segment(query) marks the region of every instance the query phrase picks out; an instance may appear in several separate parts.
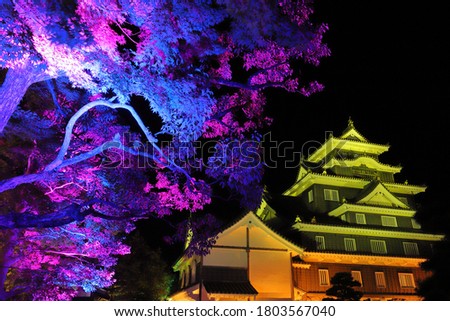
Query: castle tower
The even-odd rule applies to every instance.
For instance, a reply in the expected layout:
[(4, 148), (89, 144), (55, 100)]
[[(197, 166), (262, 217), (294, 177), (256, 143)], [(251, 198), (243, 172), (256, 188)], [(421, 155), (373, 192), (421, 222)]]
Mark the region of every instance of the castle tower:
[(171, 297), (176, 300), (322, 300), (331, 286), (331, 279), (337, 272), (348, 272), (362, 285), (356, 289), (363, 292), (363, 300), (421, 300), (416, 294), (418, 283), (429, 275), (419, 267), (431, 254), (433, 245), (445, 236), (424, 232), (414, 218), (417, 210), (415, 196), (426, 191), (426, 187), (396, 181), (395, 175), (401, 171), (402, 167), (382, 163), (379, 156), (388, 151), (390, 145), (372, 143), (357, 130), (353, 121), (349, 120), (347, 127), (339, 137), (329, 136), (323, 144), (308, 156), (302, 158), (296, 181), (281, 195), (266, 194), (256, 212), (247, 212), (223, 227), (209, 253), (203, 256), (182, 256), (173, 267), (180, 274), (180, 290)]
[(442, 235), (426, 234), (414, 218), (416, 211), (415, 196), (425, 191), (426, 187), (397, 182), (393, 176), (401, 171), (401, 167), (380, 163), (379, 156), (389, 150), (389, 145), (371, 143), (357, 130), (351, 119), (347, 127), (339, 137), (329, 136), (323, 145), (306, 158), (300, 166), (297, 181), (284, 192), (285, 196), (299, 199), (314, 220), (300, 217), (301, 222), (293, 222), (292, 228), (297, 234), (296, 240), (305, 250), (299, 261), (302, 265), (294, 263), (294, 283), (301, 289), (305, 299), (320, 300), (324, 297), (324, 293), (330, 286), (330, 279), (336, 272), (350, 272), (362, 285), (358, 290), (362, 291), (365, 299), (380, 300), (419, 300), (414, 291), (418, 284), (426, 275), (419, 265), (431, 255), (433, 243), (442, 239)]

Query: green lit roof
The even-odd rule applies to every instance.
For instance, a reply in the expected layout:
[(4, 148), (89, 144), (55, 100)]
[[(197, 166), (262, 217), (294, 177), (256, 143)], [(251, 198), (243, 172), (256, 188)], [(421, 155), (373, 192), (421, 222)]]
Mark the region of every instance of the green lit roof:
[(390, 145), (372, 143), (359, 132), (355, 127), (353, 121), (349, 119), (347, 128), (343, 132), (341, 136), (337, 137), (330, 135), (323, 145), (322, 145), (310, 155), (308, 156), (307, 161), (318, 163), (328, 156), (327, 155), (336, 149), (341, 150), (352, 151), (356, 153), (379, 155), (383, 153), (389, 149)]
[(389, 191), (384, 185), (381, 181), (374, 180), (365, 186), (358, 196), (353, 201), (358, 204), (375, 205), (390, 207), (409, 209), (408, 205), (404, 203)]
[(329, 212), (330, 216), (338, 217), (348, 212), (354, 212), (372, 214), (385, 215), (389, 215), (405, 217), (413, 217), (417, 211), (411, 209), (395, 208), (376, 205), (356, 204), (347, 202), (342, 204), (338, 207)]
[(369, 143), (368, 139), (367, 139), (355, 128), (353, 120), (350, 119), (352, 118), (349, 118), (347, 127), (339, 138), (343, 139), (352, 140), (358, 141), (365, 142)]
[[(304, 192), (306, 189), (315, 184), (329, 185), (338, 187), (340, 186), (344, 186), (352, 188), (363, 188), (371, 181), (363, 178), (344, 176), (329, 174), (325, 174), (310, 172), (308, 173), (286, 190), (282, 195), (293, 196), (297, 196)], [(384, 186), (392, 193), (405, 194), (414, 195), (425, 191), (427, 186), (422, 186), (410, 184), (391, 182), (383, 182)]]
[(402, 231), (397, 228), (390, 228), (375, 226), (362, 225), (354, 226), (320, 224), (316, 223), (302, 223), (294, 223), (292, 227), (300, 232), (313, 232), (326, 233), (339, 234), (352, 235), (369, 236), (378, 237), (395, 238), (408, 239), (432, 241), (439, 241), (443, 239), (444, 235), (433, 234), (411, 231)]
[(330, 136), (324, 144), (323, 144), (316, 150), (310, 155), (308, 156), (307, 161), (317, 163), (323, 160), (330, 153), (336, 149), (340, 150), (353, 151), (356, 153), (369, 154), (379, 155), (387, 151), (390, 147), (389, 145), (385, 145), (359, 141), (353, 140), (349, 140)]
[(401, 171), (402, 167), (400, 166), (395, 166), (384, 164), (380, 162), (374, 158), (367, 155), (363, 155), (353, 159), (340, 159), (332, 158), (325, 164), (323, 166), (324, 169), (331, 168), (335, 166), (346, 167), (359, 167), (363, 166), (371, 169), (383, 172), (398, 173)]

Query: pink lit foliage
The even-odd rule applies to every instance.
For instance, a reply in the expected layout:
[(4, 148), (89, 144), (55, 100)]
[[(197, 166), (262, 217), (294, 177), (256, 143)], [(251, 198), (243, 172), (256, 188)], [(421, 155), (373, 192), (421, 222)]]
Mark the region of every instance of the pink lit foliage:
[[(103, 168), (100, 159), (92, 158), (86, 161), (50, 174), (33, 186), (22, 185), (14, 189), (5, 191), (0, 199), (2, 211), (0, 218), (0, 231), (3, 249), (10, 248), (8, 257), (2, 256), (2, 266), (7, 268), (8, 274), (1, 291), (2, 299), (66, 300), (70, 299), (81, 291), (90, 292), (110, 286), (114, 281), (114, 268), (118, 256), (129, 253), (129, 248), (122, 243), (127, 233), (134, 229), (134, 217), (139, 217), (139, 212), (131, 213), (133, 207), (139, 200), (139, 191), (125, 195), (117, 185), (115, 193), (112, 185), (132, 181), (138, 186), (144, 186), (146, 179), (142, 172), (131, 167), (127, 172), (114, 173)], [(5, 148), (1, 150), (2, 168), (1, 177), (11, 176), (10, 170), (16, 171), (21, 168), (26, 168), (25, 173), (38, 172), (54, 158), (54, 152), (58, 145), (58, 135), (63, 131), (64, 117), (58, 115), (57, 110), (39, 110), (41, 103), (49, 100), (42, 93), (41, 88), (36, 86), (27, 94), (25, 106), (29, 110), (20, 112), (21, 118), (12, 117), (11, 123), (15, 125), (9, 132), (8, 136), (0, 139), (0, 144)], [(87, 131), (86, 124), (75, 126), (76, 139), (71, 143), (74, 149), (68, 152), (69, 158), (72, 153), (82, 153), (88, 149), (89, 142), (101, 143), (101, 136), (110, 134), (119, 130), (125, 132), (127, 128), (117, 124), (113, 115), (107, 110), (97, 111), (94, 115), (111, 121), (110, 126), (102, 126), (97, 122), (93, 122)], [(59, 102), (64, 104), (62, 114), (72, 114), (75, 103), (60, 96)], [(117, 206), (116, 200), (125, 196), (124, 201), (130, 200), (130, 207), (125, 210)], [(25, 126), (30, 126), (30, 119), (34, 120), (35, 130), (27, 134)], [(36, 133), (40, 134), (39, 141), (33, 137)], [(86, 99), (80, 96), (77, 103)], [(145, 207), (145, 200), (140, 201)], [(90, 119), (84, 121), (90, 123)]]
[[(40, 1), (12, 0), (2, 2), (0, 22), (0, 66), (8, 68), (10, 72), (24, 68), (41, 71), (48, 77), (67, 76), (73, 85), (87, 90), (92, 94), (113, 93), (121, 103), (128, 103), (131, 94), (142, 96), (147, 100), (152, 111), (160, 116), (164, 124), (164, 130), (184, 140), (199, 137), (202, 132), (203, 124), (211, 115), (211, 109), (215, 104), (213, 87), (217, 85), (250, 90), (258, 90), (275, 86), (308, 93), (306, 81), (300, 81), (293, 61), (300, 59), (307, 63), (317, 64), (320, 58), (329, 55), (327, 47), (322, 44), (322, 36), (326, 29), (325, 25), (315, 26), (308, 21), (308, 14), (312, 12), (311, 5), (308, 1), (281, 1), (277, 6), (275, 2), (257, 1), (165, 1), (161, 2), (104, 0), (55, 1)], [(248, 73), (247, 77), (236, 79), (232, 74), (235, 68), (244, 68)], [(6, 109), (0, 105), (0, 110)]]
[[(8, 273), (2, 298), (16, 298), (42, 300), (55, 300), (70, 299), (81, 291), (90, 292), (113, 285), (114, 280), (114, 267), (117, 261), (117, 256), (127, 254), (130, 249), (122, 243), (126, 235), (135, 228), (134, 222), (150, 216), (161, 217), (169, 215), (174, 211), (199, 211), (210, 202), (209, 186), (201, 180), (193, 177), (166, 158), (163, 150), (155, 154), (143, 153), (155, 173), (153, 178), (145, 173), (149, 168), (139, 166), (141, 161), (138, 149), (129, 147), (139, 142), (139, 135), (130, 133), (129, 128), (119, 124), (116, 110), (103, 106), (122, 106), (107, 103), (89, 102), (87, 96), (71, 93), (75, 101), (62, 94), (58, 95), (57, 103), (61, 110), (40, 110), (40, 104), (51, 99), (43, 94), (41, 86), (36, 85), (26, 94), (24, 107), (29, 110), (20, 110), (19, 117), (13, 116), (6, 136), (0, 139), (0, 144), (5, 147), (0, 154), (3, 161), (11, 167), (2, 166), (1, 177), (11, 176), (10, 171), (25, 167), (25, 174), (2, 181), (2, 214), (0, 218), (0, 233), (3, 241), (10, 240), (10, 255), (1, 259)], [(80, 122), (73, 123), (74, 116), (69, 116), (82, 101), (89, 103), (79, 110), (90, 114), (80, 116)], [(65, 137), (70, 137), (59, 147), (56, 138), (64, 132), (63, 127), (66, 122)], [(107, 137), (115, 137), (99, 153), (92, 153), (93, 147), (108, 143)], [(25, 126), (31, 126), (32, 120), (36, 129), (28, 134)], [(13, 238), (8, 229), (12, 228), (18, 228)], [(33, 138), (37, 134), (43, 140), (38, 142)], [(60, 158), (53, 152), (59, 148)], [(46, 142), (41, 149), (37, 148), (41, 142)], [(110, 125), (105, 127), (99, 118)], [(24, 184), (34, 181), (35, 185)], [(86, 106), (96, 106), (90, 110)], [(16, 199), (24, 199), (19, 204)]]
[(43, 300), (54, 300), (69, 299), (82, 290), (88, 293), (112, 285), (114, 281), (114, 267), (117, 261), (117, 256), (128, 254), (130, 249), (122, 243), (124, 231), (132, 229), (131, 222), (121, 221), (103, 220), (88, 216), (83, 222), (74, 222), (63, 226), (51, 228), (31, 228), (24, 230), (21, 234), (11, 259), (16, 262), (11, 269), (7, 285), (11, 285), (11, 291), (21, 289), (20, 293), (29, 293), (32, 297), (24, 299)]
[[(2, 2), (0, 20), (0, 66), (9, 68), (4, 85), (0, 87), (0, 97), (15, 96), (0, 101), (0, 132), (21, 99), (18, 89), (1, 93), (15, 84), (8, 81), (10, 72), (17, 79), (36, 70), (46, 78), (67, 77), (72, 86), (84, 89), (96, 97), (114, 97), (121, 104), (128, 104), (132, 95), (144, 97), (151, 111), (163, 122), (160, 131), (179, 141), (190, 142), (202, 137), (220, 139), (231, 133), (240, 140), (251, 139), (255, 132), (271, 122), (263, 115), (264, 88), (276, 87), (308, 95), (323, 88), (320, 84), (301, 79), (299, 68), (303, 63), (318, 64), (320, 58), (329, 55), (328, 49), (321, 41), (327, 26), (313, 24), (308, 20), (313, 8), (310, 1), (281, 1), (277, 2), (224, 0), (218, 1), (168, 1), (160, 2), (111, 0), (41, 1), (10, 0)], [(239, 77), (234, 76), (239, 70)]]
[(220, 222), (213, 214), (207, 214), (196, 216), (192, 216), (189, 221), (185, 221), (176, 225), (176, 232), (171, 236), (166, 237), (166, 241), (169, 243), (180, 242), (185, 242), (186, 247), (185, 251), (187, 256), (198, 255), (204, 255), (208, 254), (212, 246), (216, 243), (217, 237), (220, 227)]
[[(198, 252), (211, 245), (215, 238), (205, 226), (213, 223), (208, 216), (198, 216), (197, 222), (193, 213), (206, 211), (216, 188), (222, 188), (241, 201), (242, 207), (255, 209), (261, 197), (263, 168), (261, 160), (260, 132), (272, 122), (264, 113), (265, 89), (275, 87), (307, 96), (322, 89), (321, 84), (300, 77), (303, 64), (316, 64), (330, 52), (321, 40), (327, 26), (311, 24), (312, 5), (310, 1), (243, 1), (229, 0), (207, 1), (83, 0), (6, 0), (0, 2), (0, 66), (5, 77), (0, 89), (1, 202), (0, 229), (3, 237), (0, 282), (8, 285), (10, 295), (28, 284), (33, 287), (34, 299), (70, 299), (79, 289), (92, 290), (112, 283), (115, 256), (126, 253), (126, 248), (120, 246), (122, 237), (132, 230), (136, 220), (151, 217), (166, 218), (176, 211), (191, 215), (185, 223), (191, 234), (191, 248)], [(206, 154), (198, 149), (198, 142), (211, 143), (214, 148)], [(145, 103), (133, 108), (134, 98)], [(8, 294), (0, 287), (0, 299)], [(50, 270), (46, 276), (39, 276), (42, 270)]]

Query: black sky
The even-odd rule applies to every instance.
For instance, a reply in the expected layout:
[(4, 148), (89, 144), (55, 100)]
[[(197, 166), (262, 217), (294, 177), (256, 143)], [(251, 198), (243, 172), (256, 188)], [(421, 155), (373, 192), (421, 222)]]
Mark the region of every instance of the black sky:
[[(324, 40), (332, 50), (332, 56), (323, 60), (319, 68), (313, 69), (311, 75), (325, 85), (325, 91), (309, 98), (305, 98), (290, 94), (271, 94), (269, 101), (269, 112), (274, 118), (273, 127), (269, 129), (276, 140), (291, 140), (295, 142), (296, 151), (300, 151), (302, 143), (311, 140), (324, 141), (325, 131), (332, 131), (338, 136), (346, 126), (349, 115), (354, 121), (356, 128), (372, 142), (391, 145), (391, 149), (380, 157), (382, 162), (403, 167), (402, 172), (396, 175), (400, 182), (406, 179), (412, 184), (429, 186), (424, 201), (434, 208), (446, 200), (449, 190), (447, 186), (450, 178), (448, 166), (450, 144), (448, 130), (450, 116), (447, 115), (450, 102), (450, 56), (447, 47), (450, 37), (449, 31), (450, 11), (446, 2), (366, 1), (355, 1), (317, 0), (315, 18), (328, 24), (329, 30)], [(274, 191), (281, 191), (290, 186), (295, 178), (296, 170), (279, 168), (266, 171), (265, 182)]]

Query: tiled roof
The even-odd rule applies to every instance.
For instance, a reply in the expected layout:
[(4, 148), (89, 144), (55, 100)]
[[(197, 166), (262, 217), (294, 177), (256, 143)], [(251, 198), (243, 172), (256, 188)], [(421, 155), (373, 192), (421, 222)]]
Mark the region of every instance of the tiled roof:
[[(280, 220), (277, 218), (267, 221), (262, 220), (259, 216), (254, 213), (253, 213), (256, 219), (263, 223), (268, 230), (269, 230), (284, 240), (298, 247), (299, 245), (288, 238), (286, 238), (286, 237), (282, 230), (286, 223), (284, 220)], [(231, 227), (238, 222), (244, 217), (249, 214), (248, 211), (247, 213), (240, 216), (234, 220), (225, 225), (224, 226), (221, 230), (222, 232), (226, 230)], [(337, 218), (332, 218), (335, 219)]]
[(206, 290), (210, 294), (230, 294), (253, 295), (257, 295), (258, 291), (253, 287), (249, 281), (241, 282), (230, 282), (208, 281), (204, 281), (203, 284)]
[(226, 282), (244, 282), (248, 281), (247, 268), (239, 268), (224, 266), (203, 266), (202, 271), (202, 276), (203, 280), (215, 282), (215, 281)]
[(357, 196), (350, 200), (355, 203), (356, 203), (371, 193), (378, 185), (382, 185), (385, 186), (381, 183), (382, 182), (377, 180), (373, 180), (365, 186), (359, 193)]

